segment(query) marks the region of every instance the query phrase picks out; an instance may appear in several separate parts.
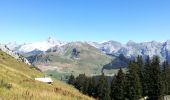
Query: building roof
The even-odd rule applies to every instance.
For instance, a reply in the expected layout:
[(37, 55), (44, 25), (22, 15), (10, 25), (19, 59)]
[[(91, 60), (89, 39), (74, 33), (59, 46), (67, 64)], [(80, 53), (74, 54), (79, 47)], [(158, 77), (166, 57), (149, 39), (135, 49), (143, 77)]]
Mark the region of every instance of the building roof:
[(46, 83), (52, 82), (51, 83), (53, 82), (51, 78), (50, 77), (46, 77), (44, 78), (35, 78), (35, 80), (40, 81)]

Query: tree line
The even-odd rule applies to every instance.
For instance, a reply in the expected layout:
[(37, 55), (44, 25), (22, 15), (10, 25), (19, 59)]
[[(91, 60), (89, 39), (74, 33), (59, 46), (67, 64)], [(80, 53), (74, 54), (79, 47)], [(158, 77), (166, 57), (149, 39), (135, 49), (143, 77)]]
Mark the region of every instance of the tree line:
[(128, 67), (128, 69), (125, 73), (120, 67), (120, 69), (116, 75), (112, 77), (111, 81), (108, 80), (107, 76), (104, 75), (104, 73), (100, 76), (98, 78), (94, 77), (88, 77), (84, 74), (80, 74), (78, 77), (74, 77), (72, 74), (69, 78), (68, 83), (72, 85), (83, 93), (87, 95), (91, 96), (100, 100), (138, 100), (145, 97), (145, 99), (150, 100), (163, 100), (164, 96), (169, 95), (170, 95), (170, 68), (169, 64), (166, 60), (162, 63), (160, 63), (160, 60), (158, 56), (154, 56), (151, 60), (149, 56), (144, 61), (142, 57), (143, 56), (139, 56), (134, 60), (129, 62)]

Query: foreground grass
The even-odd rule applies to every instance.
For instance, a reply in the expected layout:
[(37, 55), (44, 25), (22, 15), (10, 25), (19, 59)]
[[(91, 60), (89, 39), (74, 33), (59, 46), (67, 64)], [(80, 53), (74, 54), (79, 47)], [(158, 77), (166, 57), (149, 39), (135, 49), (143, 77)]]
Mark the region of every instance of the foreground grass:
[(53, 85), (49, 85), (44, 83), (39, 82), (34, 80), (35, 77), (40, 77), (44, 76), (42, 73), (33, 68), (31, 68), (25, 64), (16, 60), (10, 56), (0, 51), (0, 81), (2, 85), (0, 85), (0, 100), (2, 99), (3, 100), (91, 100), (94, 98), (91, 98), (82, 94), (77, 90), (73, 88), (73, 87), (66, 84), (55, 79)]

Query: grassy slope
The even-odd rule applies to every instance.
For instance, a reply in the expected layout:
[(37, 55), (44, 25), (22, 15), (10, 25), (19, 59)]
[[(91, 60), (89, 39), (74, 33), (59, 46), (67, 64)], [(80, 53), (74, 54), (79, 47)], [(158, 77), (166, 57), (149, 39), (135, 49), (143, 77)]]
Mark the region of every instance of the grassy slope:
[(83, 95), (77, 90), (70, 86), (66, 84), (56, 80), (54, 81), (53, 85), (50, 85), (36, 81), (34, 81), (34, 78), (37, 77), (42, 77), (43, 75), (43, 74), (39, 72), (32, 68), (32, 69), (30, 68), (25, 64), (21, 62), (19, 62), (14, 59), (1, 51), (0, 52), (0, 80), (2, 80), (6, 82), (7, 83), (12, 84), (12, 88), (10, 89), (8, 89), (4, 87), (0, 87), (0, 99), (5, 100), (89, 100), (93, 99), (88, 97), (84, 95)]

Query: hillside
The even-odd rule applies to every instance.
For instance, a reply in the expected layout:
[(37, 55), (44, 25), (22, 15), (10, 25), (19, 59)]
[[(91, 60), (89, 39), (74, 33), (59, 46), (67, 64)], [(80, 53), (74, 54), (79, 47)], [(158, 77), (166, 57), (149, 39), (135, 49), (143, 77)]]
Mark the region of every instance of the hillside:
[(45, 75), (43, 74), (32, 67), (29, 66), (24, 63), (18, 61), (5, 53), (1, 51), (0, 52), (0, 99), (5, 100), (91, 100), (93, 99), (88, 97), (84, 95), (83, 95), (71, 86), (68, 85), (59, 81), (55, 80), (54, 81), (53, 85), (50, 85), (36, 81), (33, 79), (36, 77), (42, 77)]
[[(60, 74), (72, 74), (76, 75), (84, 73), (89, 76), (92, 75), (97, 74), (101, 74), (101, 73), (103, 66), (104, 65), (109, 63), (110, 61), (111, 63), (111, 57), (108, 56), (102, 53), (101, 52), (101, 51), (90, 45), (86, 43), (80, 42), (71, 42), (73, 43), (69, 43), (61, 47), (60, 48), (56, 46), (56, 47), (50, 49), (44, 53), (28, 57), (29, 61), (32, 61), (34, 65), (40, 69), (48, 74), (52, 74), (55, 77), (59, 75)], [(57, 78), (59, 78), (58, 76)]]
[(127, 67), (130, 60), (131, 59), (126, 58), (123, 54), (118, 55), (120, 56), (114, 56), (112, 57), (116, 59), (112, 59), (114, 60), (108, 64), (104, 65), (103, 68), (103, 69), (108, 70), (114, 69), (125, 68)]

